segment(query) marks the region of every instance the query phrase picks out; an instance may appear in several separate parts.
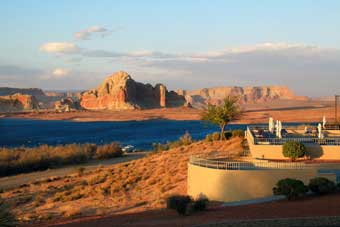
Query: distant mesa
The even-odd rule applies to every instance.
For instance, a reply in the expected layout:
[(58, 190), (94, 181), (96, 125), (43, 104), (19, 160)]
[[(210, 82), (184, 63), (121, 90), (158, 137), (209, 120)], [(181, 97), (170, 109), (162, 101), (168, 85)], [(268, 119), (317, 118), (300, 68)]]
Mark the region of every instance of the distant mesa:
[(14, 112), (28, 110), (34, 110), (39, 109), (39, 105), (38, 102), (34, 96), (30, 95), (26, 95), (18, 93), (15, 94), (7, 96), (0, 96), (0, 112)]
[(80, 100), (80, 104), (83, 108), (93, 110), (121, 110), (144, 109), (182, 106), (186, 103), (184, 97), (173, 91), (168, 91), (165, 85), (161, 84), (158, 84), (154, 86), (134, 81), (129, 74), (123, 71), (120, 71), (108, 77), (104, 81), (98, 88), (87, 91), (83, 93)]
[(247, 87), (225, 86), (227, 87), (222, 87), (206, 88), (189, 91), (187, 90), (177, 90), (177, 93), (185, 97), (187, 103), (190, 103), (193, 107), (198, 108), (202, 108), (209, 104), (220, 104), (226, 96), (235, 96), (240, 97), (240, 103), (245, 104), (262, 103), (269, 102), (277, 100), (301, 100), (305, 101), (308, 100), (308, 97), (302, 96), (295, 96), (293, 92), (289, 88), (285, 86), (263, 86)]

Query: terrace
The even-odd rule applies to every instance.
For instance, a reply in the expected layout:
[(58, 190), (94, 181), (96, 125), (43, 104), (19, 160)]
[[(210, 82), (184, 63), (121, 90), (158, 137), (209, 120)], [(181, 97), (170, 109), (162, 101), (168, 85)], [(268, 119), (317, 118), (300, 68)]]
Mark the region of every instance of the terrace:
[(272, 189), (279, 180), (287, 178), (292, 178), (301, 180), (307, 185), (309, 180), (316, 177), (324, 177), (334, 182), (339, 182), (340, 164), (335, 162), (334, 163), (324, 162), (326, 163), (288, 162), (253, 159), (248, 157), (236, 159), (229, 159), (229, 157), (223, 156), (199, 155), (195, 155), (190, 157), (188, 165), (188, 194), (194, 197), (204, 195), (213, 200), (228, 202), (257, 199), (269, 197), (273, 195)]
[(256, 159), (278, 160), (288, 159), (282, 155), (282, 145), (289, 141), (295, 141), (304, 144), (306, 148), (306, 156), (302, 159), (329, 160), (340, 160), (340, 131), (337, 124), (328, 124), (324, 116), (322, 123), (308, 125), (304, 124), (295, 126), (283, 125), (278, 119), (276, 122), (270, 117), (268, 125), (255, 125), (247, 127), (246, 136), (248, 143), (251, 156)]

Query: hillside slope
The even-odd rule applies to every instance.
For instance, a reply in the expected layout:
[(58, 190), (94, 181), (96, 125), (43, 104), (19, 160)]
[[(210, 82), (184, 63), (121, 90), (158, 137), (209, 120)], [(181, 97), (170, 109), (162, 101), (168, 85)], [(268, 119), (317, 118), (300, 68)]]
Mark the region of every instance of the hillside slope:
[(0, 195), (8, 201), (14, 213), (24, 221), (59, 219), (76, 216), (102, 214), (109, 213), (134, 212), (165, 207), (164, 199), (172, 194), (186, 194), (187, 188), (187, 163), (191, 154), (215, 152), (213, 153), (238, 154), (243, 150), (241, 144), (242, 140), (239, 138), (234, 138), (228, 141), (204, 142), (198, 142), (163, 152), (155, 153), (143, 158), (126, 163), (119, 164), (106, 168), (102, 168), (89, 172), (71, 175), (63, 178), (58, 177), (37, 181), (3, 193)]

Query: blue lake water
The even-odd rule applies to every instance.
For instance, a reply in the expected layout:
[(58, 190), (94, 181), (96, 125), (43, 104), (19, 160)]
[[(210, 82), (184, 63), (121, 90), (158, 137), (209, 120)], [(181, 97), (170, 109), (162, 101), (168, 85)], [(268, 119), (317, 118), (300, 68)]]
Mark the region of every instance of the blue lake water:
[[(191, 134), (194, 139), (203, 139), (207, 133), (211, 133), (215, 131), (219, 131), (218, 127), (212, 125), (208, 125), (201, 121), (186, 121), (164, 120), (131, 121), (121, 122), (89, 122), (57, 121), (36, 120), (24, 119), (9, 119), (0, 119), (0, 147), (7, 146), (11, 147), (24, 146), (36, 146), (42, 144), (47, 144), (51, 145), (77, 143), (91, 143), (102, 144), (116, 141), (123, 145), (133, 145), (139, 149), (152, 149), (152, 143), (163, 142), (176, 140), (187, 131)], [(226, 129), (246, 129), (246, 124), (230, 124)]]

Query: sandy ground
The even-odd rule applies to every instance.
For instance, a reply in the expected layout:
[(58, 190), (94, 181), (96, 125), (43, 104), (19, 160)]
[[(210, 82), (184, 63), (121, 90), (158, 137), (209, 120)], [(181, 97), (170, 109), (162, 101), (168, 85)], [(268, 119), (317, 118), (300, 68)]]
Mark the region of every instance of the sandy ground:
[[(89, 227), (93, 226), (110, 227), (116, 226), (135, 227), (148, 227), (157, 226), (164, 227), (195, 226), (210, 223), (228, 223), (248, 220), (267, 219), (272, 219), (264, 225), (257, 226), (277, 226), (273, 224), (280, 218), (315, 217), (340, 216), (340, 194), (334, 194), (332, 195), (306, 198), (301, 200), (291, 201), (286, 200), (260, 204), (256, 204), (233, 207), (219, 207), (211, 208), (204, 212), (198, 213), (185, 217), (179, 216), (174, 212), (166, 209), (146, 211), (139, 213), (134, 213), (100, 217), (101, 216), (90, 217), (68, 221), (61, 220), (51, 224), (34, 225), (38, 227), (49, 227), (53, 226), (68, 227)], [(289, 225), (295, 224), (294, 219)], [(233, 226), (231, 225), (220, 225), (215, 226)], [(234, 226), (240, 226), (236, 222)], [(339, 218), (337, 223), (339, 224)], [(249, 224), (243, 226), (249, 226)]]
[[(23, 118), (49, 120), (61, 120), (84, 121), (119, 121), (140, 120), (159, 119), (182, 120), (200, 120), (202, 111), (197, 109), (181, 107), (182, 108), (169, 108), (146, 110), (104, 111), (81, 111), (65, 113), (56, 113), (52, 111), (33, 112), (25, 113), (14, 113), (2, 114), (1, 117)], [(268, 117), (273, 117), (282, 121), (297, 122), (311, 122), (320, 121), (325, 114), (328, 120), (334, 120), (334, 108), (332, 102), (310, 101), (282, 101), (278, 102), (274, 102), (261, 104), (249, 104), (242, 107), (245, 113), (241, 120), (233, 123), (263, 123), (268, 121)]]
[(87, 163), (69, 166), (59, 168), (55, 169), (50, 169), (43, 171), (36, 171), (36, 172), (20, 174), (6, 177), (0, 177), (0, 189), (9, 189), (17, 187), (24, 184), (28, 184), (34, 181), (51, 177), (62, 177), (67, 175), (76, 173), (80, 167), (87, 169), (84, 171), (89, 171), (97, 168), (100, 166), (108, 166), (120, 163), (126, 162), (144, 157), (147, 152), (139, 152), (137, 153), (129, 153), (122, 157), (105, 160), (97, 160)]

